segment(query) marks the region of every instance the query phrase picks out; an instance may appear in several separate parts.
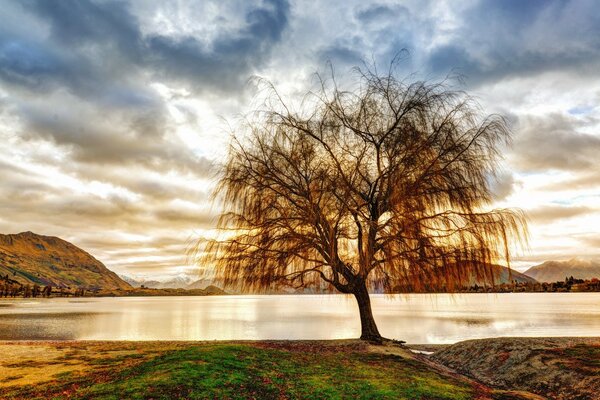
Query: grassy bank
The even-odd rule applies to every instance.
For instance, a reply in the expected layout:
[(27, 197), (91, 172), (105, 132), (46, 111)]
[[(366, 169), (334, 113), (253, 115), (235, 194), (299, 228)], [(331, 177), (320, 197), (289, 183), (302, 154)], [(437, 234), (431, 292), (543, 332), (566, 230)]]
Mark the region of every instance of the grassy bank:
[(50, 399), (55, 398), (84, 399), (285, 399), (456, 399), (490, 398), (499, 399), (524, 398), (492, 390), (458, 375), (437, 368), (404, 348), (396, 346), (370, 346), (357, 341), (334, 341), (330, 342), (219, 342), (212, 343), (168, 342), (5, 342), (0, 344), (0, 399)]

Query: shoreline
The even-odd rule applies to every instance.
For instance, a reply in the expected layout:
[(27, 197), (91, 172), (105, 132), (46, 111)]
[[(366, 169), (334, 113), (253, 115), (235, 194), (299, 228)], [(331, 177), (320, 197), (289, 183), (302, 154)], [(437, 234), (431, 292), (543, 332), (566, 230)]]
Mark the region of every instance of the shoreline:
[[(343, 296), (353, 298), (351, 294), (337, 293), (267, 293), (257, 293), (249, 294), (231, 293), (197, 294), (184, 293), (177, 291), (163, 294), (146, 294), (136, 293), (121, 295), (108, 294), (77, 296), (70, 296), (30, 297), (0, 297), (0, 305), (2, 301), (23, 300), (69, 299), (115, 298), (144, 298), (155, 297), (159, 298), (170, 297), (239, 297), (259, 296), (263, 297), (274, 296)], [(383, 297), (401, 297), (419, 295), (427, 296), (436, 295), (456, 296), (465, 295), (509, 295), (514, 294), (567, 295), (598, 294), (600, 291), (566, 291), (562, 292), (558, 291), (553, 292), (533, 291), (516, 291), (512, 292), (500, 291), (491, 291), (489, 292), (422, 292), (400, 293), (370, 293), (370, 296)]]

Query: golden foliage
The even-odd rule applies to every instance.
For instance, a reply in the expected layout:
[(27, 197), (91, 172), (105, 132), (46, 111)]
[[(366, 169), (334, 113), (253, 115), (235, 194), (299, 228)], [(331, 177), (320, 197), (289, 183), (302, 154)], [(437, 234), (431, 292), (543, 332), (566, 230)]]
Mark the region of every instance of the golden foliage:
[(467, 93), (452, 90), (444, 84), (399, 81), (391, 73), (385, 76), (357, 70), (359, 79), (356, 91), (343, 91), (334, 85), (331, 89), (321, 80), (321, 90), (306, 97), (302, 112), (291, 111), (272, 87), (266, 111), (259, 111), (235, 133), (216, 194), (225, 207), (218, 226), (224, 237), (202, 241), (198, 249), (203, 255), (199, 262), (210, 264), (223, 284), (249, 290), (261, 290), (285, 284), (301, 287), (314, 285), (353, 294), (359, 286), (393, 291), (397, 286), (421, 292), (442, 286), (451, 291), (473, 275), (493, 281), (490, 264), (502, 261), (509, 263), (511, 245), (526, 240), (526, 224), (521, 212), (509, 209), (485, 210), (491, 203), (490, 180), (495, 174), (500, 157), (499, 148), (509, 142), (510, 132), (503, 118), (495, 115), (483, 117), (477, 103)]

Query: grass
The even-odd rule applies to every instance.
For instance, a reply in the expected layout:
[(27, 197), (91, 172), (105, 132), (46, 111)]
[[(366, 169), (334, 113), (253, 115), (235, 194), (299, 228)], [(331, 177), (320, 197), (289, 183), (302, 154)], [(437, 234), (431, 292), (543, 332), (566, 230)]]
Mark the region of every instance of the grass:
[[(246, 343), (79, 342), (64, 344), (1, 344), (0, 348), (8, 356), (0, 359), (0, 376), (6, 376), (0, 383), (0, 399), (288, 399), (474, 399), (480, 387), (456, 376), (441, 373), (401, 349), (387, 353), (379, 349), (375, 350), (361, 343), (332, 344), (266, 342)], [(19, 346), (33, 349), (31, 359)], [(40, 354), (46, 357), (40, 360)]]

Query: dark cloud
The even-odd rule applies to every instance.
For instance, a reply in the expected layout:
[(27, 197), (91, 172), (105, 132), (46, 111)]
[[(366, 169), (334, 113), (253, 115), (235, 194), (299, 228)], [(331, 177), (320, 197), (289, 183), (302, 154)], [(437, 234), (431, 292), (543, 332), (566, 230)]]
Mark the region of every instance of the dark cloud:
[(78, 229), (82, 228), (81, 221), (87, 221), (83, 228), (88, 229), (93, 228), (101, 230), (121, 229), (126, 232), (150, 232), (167, 226), (171, 229), (179, 229), (184, 230), (210, 228), (215, 218), (215, 211), (206, 210), (199, 205), (197, 207), (181, 205), (168, 201), (153, 203), (147, 199), (134, 200), (114, 194), (105, 196), (94, 196), (87, 193), (76, 193), (47, 188), (23, 185), (23, 191), (2, 189), (0, 193), (6, 201), (2, 208), (8, 215), (12, 215), (11, 224), (25, 224), (41, 211), (44, 215), (44, 221), (57, 227), (68, 227)]
[(513, 76), (527, 76), (545, 71), (577, 69), (581, 70), (600, 65), (600, 14), (596, 12), (597, 5), (588, 1), (524, 1), (512, 0), (508, 1), (480, 1), (458, 16), (462, 22), (459, 28), (453, 31), (448, 42), (433, 47), (427, 59), (428, 67), (432, 72), (443, 75), (453, 69), (467, 77), (468, 82), (475, 85), (484, 82), (496, 81), (501, 78)]
[(199, 87), (209, 86), (217, 90), (238, 89), (252, 71), (263, 62), (265, 57), (269, 54), (272, 46), (280, 40), (283, 31), (287, 25), (287, 16), (289, 12), (289, 6), (286, 1), (274, 0), (268, 0), (264, 6), (251, 10), (246, 16), (246, 26), (239, 31), (232, 34), (219, 35), (210, 45), (209, 51), (203, 43), (192, 37), (186, 37), (182, 39), (175, 39), (163, 36), (152, 36), (147, 39), (149, 53), (146, 60), (155, 66), (166, 78), (173, 77), (184, 77)]
[(344, 44), (336, 44), (338, 45), (333, 45), (321, 50), (319, 53), (319, 57), (325, 60), (329, 61), (334, 65), (361, 65), (364, 61), (364, 55), (360, 52), (355, 50), (351, 47)]
[(212, 91), (240, 93), (247, 78), (268, 59), (272, 48), (279, 40), (288, 23), (289, 4), (282, 0), (267, 0), (249, 8), (237, 29), (219, 30), (209, 43), (188, 34), (178, 37), (154, 33), (144, 33), (137, 16), (132, 14), (130, 4), (124, 1), (60, 0), (54, 2), (27, 0), (12, 7), (31, 17), (38, 18), (39, 26), (28, 35), (12, 26), (13, 30), (0, 29), (0, 84), (11, 91), (13, 111), (25, 127), (20, 136), (32, 144), (41, 139), (64, 148), (74, 162), (107, 165), (142, 165), (155, 170), (176, 170), (195, 173), (210, 173), (210, 162), (198, 156), (174, 134), (174, 126), (163, 99), (148, 84), (153, 80), (178, 84), (198, 92)]
[(393, 20), (399, 23), (398, 19), (410, 17), (410, 11), (404, 6), (397, 4), (375, 4), (368, 6), (359, 8), (355, 13), (355, 17), (359, 22), (367, 24), (374, 23), (381, 23), (382, 20)]
[(284, 0), (268, 0), (247, 12), (244, 23), (239, 30), (220, 32), (212, 42), (207, 43), (193, 36), (176, 37), (154, 34), (143, 35), (139, 21), (130, 11), (128, 4), (120, 1), (62, 0), (51, 2), (40, 0), (30, 0), (22, 4), (25, 10), (38, 16), (51, 27), (50, 39), (42, 39), (37, 43), (13, 37), (0, 37), (0, 77), (36, 89), (42, 84), (64, 86), (81, 95), (101, 93), (112, 86), (112, 81), (123, 83), (140, 75), (149, 74), (164, 81), (178, 82), (199, 90), (239, 90), (249, 75), (268, 58), (272, 47), (279, 41), (288, 22), (289, 4)]

